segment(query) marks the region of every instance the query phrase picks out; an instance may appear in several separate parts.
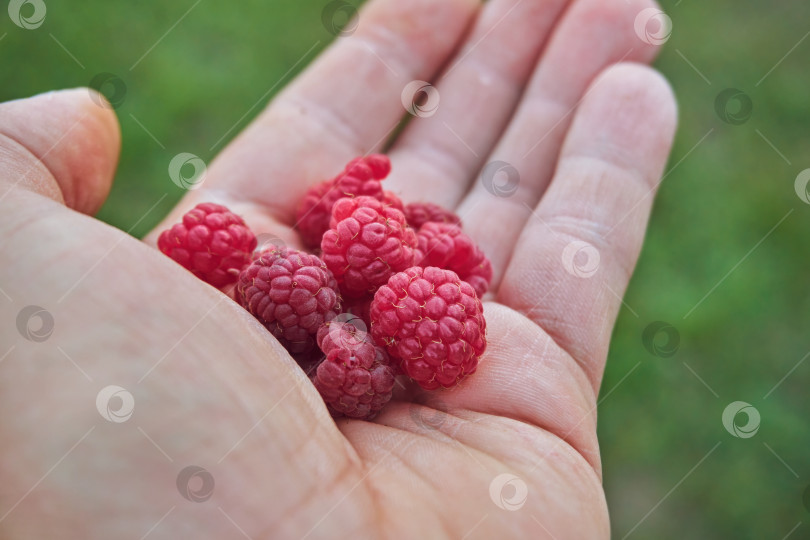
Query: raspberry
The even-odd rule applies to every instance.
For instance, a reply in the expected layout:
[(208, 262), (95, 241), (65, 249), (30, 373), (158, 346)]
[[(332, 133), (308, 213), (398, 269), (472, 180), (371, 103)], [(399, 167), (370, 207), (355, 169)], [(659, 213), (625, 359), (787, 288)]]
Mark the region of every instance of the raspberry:
[(397, 195), (392, 192), (388, 191), (383, 191), (383, 197), (382, 202), (392, 207), (404, 212), (404, 206), (402, 201)]
[(390, 361), (384, 349), (375, 345), (371, 336), (349, 323), (338, 321), (323, 324), (318, 333), (318, 343), (326, 356), (311, 376), (312, 381), (326, 403), (333, 416), (343, 415), (354, 418), (371, 419), (391, 399), (394, 382), (394, 373), (388, 365)]
[(367, 341), (374, 345), (374, 341), (369, 339), (368, 332), (363, 321), (352, 315), (347, 313), (341, 313), (331, 320), (321, 325), (318, 330), (316, 336), (316, 341), (319, 348), (323, 355), (327, 355), (332, 350), (337, 348), (344, 349), (352, 349)]
[(433, 203), (425, 202), (419, 202), (406, 205), (404, 211), (408, 224), (413, 228), (417, 230), (421, 228), (424, 224), (430, 222), (449, 223), (461, 226), (461, 219), (453, 212)]
[(380, 154), (372, 154), (362, 158), (372, 171), (372, 176), (378, 180), (382, 180), (390, 174), (391, 168), (391, 164), (389, 159), (387, 156)]
[(305, 353), (295, 353), (291, 354), (292, 357), (305, 373), (308, 377), (313, 373), (317, 367), (324, 359), (324, 355), (317, 347), (313, 347), (311, 350)]
[(340, 300), (334, 276), (317, 256), (286, 248), (271, 248), (260, 253), (248, 267), (240, 273), (237, 288), (237, 295), (243, 306), (261, 322), (292, 354), (305, 355), (315, 348), (315, 335), (322, 324), (334, 318), (340, 307)]
[(469, 236), (464, 233), (458, 225), (448, 223), (428, 222), (422, 226), (417, 235), (418, 243), (417, 260), (416, 265), (424, 267), (433, 266), (454, 271), (463, 280), (469, 283), (475, 290), (479, 298), (483, 297), (489, 286), (493, 273), (490, 261)]
[(333, 208), (330, 229), (324, 234), (321, 245), (324, 263), (333, 272), (343, 294), (348, 299), (355, 299), (374, 293), (378, 287), (386, 283), (391, 276), (414, 265), (416, 241), (416, 233), (406, 224), (403, 213), (373, 198), (361, 196), (354, 198), (344, 198), (337, 201)]
[(334, 202), (331, 193), (334, 188), (334, 180), (328, 180), (317, 184), (308, 189), (300, 206), (296, 218), (296, 226), (304, 244), (308, 247), (315, 247), (320, 240), (323, 232), (328, 228), (331, 206)]
[(347, 303), (344, 309), (345, 313), (361, 321), (365, 326), (365, 328), (359, 328), (367, 331), (370, 325), (370, 315), (369, 317), (370, 305), (373, 298), (374, 297), (368, 296)]
[(162, 232), (158, 239), (158, 248), (165, 254), (189, 270), (201, 279), (216, 287), (222, 287), (236, 281), (239, 272), (250, 262), (251, 255), (256, 246), (256, 238), (240, 217), (230, 211), (224, 206), (212, 203), (203, 203), (198, 205), (184, 215), (181, 222)]
[(470, 285), (458, 277), (454, 272), (433, 267), (414, 267), (392, 276), (387, 285), (381, 287), (376, 293), (370, 309), (371, 332), (378, 343), (384, 343), (391, 358), (400, 362), (403, 371), (425, 389), (451, 387), (476, 370), (479, 360), (486, 348), (486, 326), (481, 302)]
[(297, 214), (297, 227), (304, 243), (311, 248), (319, 246), (323, 235), (329, 227), (332, 207), (337, 200), (347, 197), (370, 196), (378, 200), (384, 200), (384, 194), (380, 182), (390, 173), (390, 160), (385, 155), (370, 155), (352, 160), (336, 178), (319, 183), (307, 191)]

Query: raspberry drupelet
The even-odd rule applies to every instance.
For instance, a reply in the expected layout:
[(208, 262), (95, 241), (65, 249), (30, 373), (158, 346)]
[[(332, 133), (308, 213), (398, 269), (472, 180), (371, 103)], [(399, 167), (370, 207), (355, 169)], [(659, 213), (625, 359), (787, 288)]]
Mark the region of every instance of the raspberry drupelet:
[(382, 201), (383, 203), (403, 212), (404, 214), (405, 208), (404, 204), (402, 201), (397, 195), (392, 192), (388, 191), (384, 191)]

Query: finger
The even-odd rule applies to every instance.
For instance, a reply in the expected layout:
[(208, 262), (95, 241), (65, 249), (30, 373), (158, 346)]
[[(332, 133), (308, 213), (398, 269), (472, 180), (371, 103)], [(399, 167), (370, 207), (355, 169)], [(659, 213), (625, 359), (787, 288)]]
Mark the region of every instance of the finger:
[(407, 3), (396, 0), (373, 0), (360, 13), (356, 30), (351, 36), (340, 38), (294, 82), (239, 136), (230, 144), (210, 166), (204, 185), (180, 205), (167, 220), (173, 223), (194, 204), (218, 196), (222, 201), (230, 199), (233, 210), (244, 215), (249, 223), (255, 218), (259, 227), (293, 224), (296, 207), (308, 186), (337, 174), (349, 160), (384, 144), (405, 113), (401, 100), (402, 89), (413, 79), (430, 79), (455, 48), (479, 4), (476, 0), (415, 0)]
[(551, 30), (567, 1), (526, 2), (522, 0), (495, 0), (486, 4), (470, 35), (433, 90), (439, 100), (438, 107), (430, 117), (432, 109), (416, 115), (391, 152), (394, 166), (386, 187), (400, 194), (405, 201), (426, 200), (454, 208), (471, 179), (501, 134), (520, 96)]
[[(481, 245), (492, 261), (494, 273), (493, 285), (496, 289), (524, 223), (552, 177), (560, 148), (574, 112), (592, 81), (605, 67), (623, 60), (645, 62), (652, 60), (658, 48), (641, 40), (635, 32), (634, 21), (641, 11), (652, 6), (652, 0), (634, 0), (611, 2), (600, 0), (582, 0), (572, 6), (555, 33), (506, 132), (487, 162), (496, 164), (483, 170), (481, 177), (458, 209), (472, 235)], [(493, 171), (498, 169), (497, 161), (510, 165), (501, 174), (510, 173), (508, 184), (501, 186)]]
[(90, 89), (72, 89), (53, 92), (0, 104), (0, 160), (3, 164), (0, 182), (0, 201), (14, 189), (25, 189), (43, 194), (80, 212), (91, 214), (98, 210), (109, 192), (117, 162), (120, 148), (120, 133), (116, 117), (101, 95)]
[(530, 317), (580, 363), (597, 389), (599, 384), (613, 324), (642, 243), (652, 199), (669, 153), (676, 124), (676, 106), (669, 84), (653, 70), (636, 64), (621, 64), (608, 70), (596, 80), (578, 112), (566, 140), (553, 181), (522, 233), (498, 294), (498, 300)]

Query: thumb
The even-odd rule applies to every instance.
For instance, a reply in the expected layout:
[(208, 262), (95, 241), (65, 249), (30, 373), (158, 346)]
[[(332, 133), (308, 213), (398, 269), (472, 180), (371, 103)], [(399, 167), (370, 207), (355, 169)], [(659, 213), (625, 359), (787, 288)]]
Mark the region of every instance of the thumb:
[(112, 108), (101, 95), (92, 90), (81, 88), (57, 91), (0, 104), (0, 201), (13, 190), (22, 189), (39, 193), (80, 212), (91, 214), (98, 210), (109, 192), (120, 149), (120, 130)]

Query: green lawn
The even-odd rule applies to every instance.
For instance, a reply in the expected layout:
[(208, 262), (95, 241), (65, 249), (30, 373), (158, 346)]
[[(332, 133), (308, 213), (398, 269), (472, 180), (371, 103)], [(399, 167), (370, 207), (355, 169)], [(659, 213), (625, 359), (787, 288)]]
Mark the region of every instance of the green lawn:
[[(810, 483), (810, 429), (807, 422), (810, 361), (797, 365), (810, 349), (810, 339), (804, 336), (810, 322), (810, 208), (794, 193), (794, 179), (810, 165), (809, 37), (810, 5), (804, 0), (783, 0), (776, 5), (750, 0), (669, 0), (663, 4), (673, 21), (674, 32), (657, 64), (675, 87), (681, 107), (681, 124), (667, 177), (659, 196), (643, 254), (616, 329), (599, 410), (605, 477), (615, 537), (646, 538), (782, 538), (808, 516), (801, 496)], [(38, 30), (21, 30), (0, 12), (0, 57), (5, 75), (0, 100), (22, 97), (55, 88), (87, 85), (98, 73), (111, 73), (122, 80), (127, 92), (117, 109), (123, 132), (123, 148), (116, 186), (98, 217), (137, 236), (149, 230), (183, 195), (166, 174), (169, 160), (179, 152), (192, 152), (209, 161), (213, 141), (246, 125), (261, 107), (251, 108), (315, 42), (321, 50), (332, 38), (320, 21), (325, 2), (241, 0), (238, 4), (203, 0), (170, 33), (163, 35), (195, 2), (110, 2), (91, 0), (71, 4), (47, 0), (47, 21)], [(734, 400), (750, 403), (761, 414), (761, 427), (752, 438), (735, 438), (724, 429), (720, 415)], [(650, 354), (642, 341), (643, 330), (654, 321), (667, 321), (681, 339), (675, 354), (665, 358)], [(727, 88), (738, 88), (754, 105), (749, 119), (736, 125), (724, 122), (716, 112), (716, 97)], [(789, 538), (810, 538), (810, 523), (804, 523)], [(740, 114), (733, 101), (726, 110), (732, 117)]]

